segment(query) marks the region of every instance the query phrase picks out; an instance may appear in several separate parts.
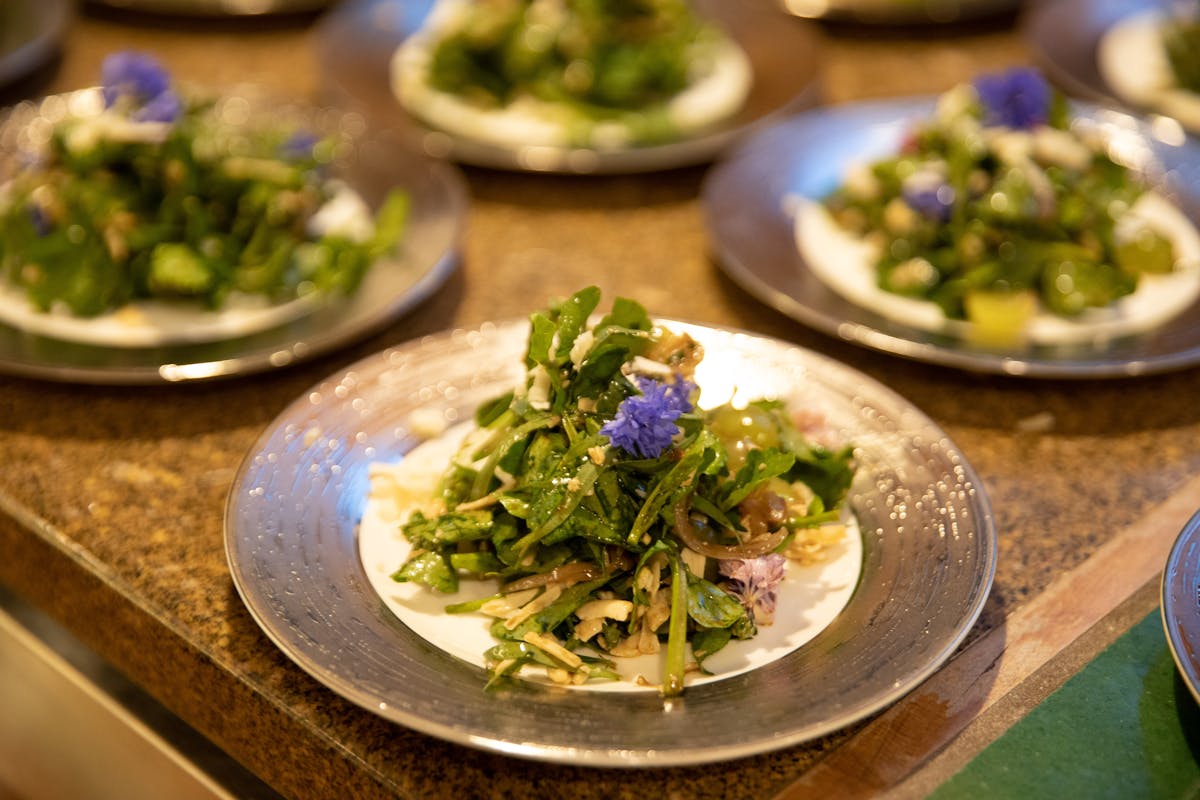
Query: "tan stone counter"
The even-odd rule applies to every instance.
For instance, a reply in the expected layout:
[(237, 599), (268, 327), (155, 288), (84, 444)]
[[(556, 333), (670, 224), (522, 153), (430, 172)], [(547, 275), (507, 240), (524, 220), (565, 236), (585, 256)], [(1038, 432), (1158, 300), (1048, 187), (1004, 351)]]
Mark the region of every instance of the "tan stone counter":
[[(1134, 524), (1200, 473), (1200, 369), (1145, 379), (1076, 383), (977, 376), (874, 354), (819, 335), (757, 303), (722, 275), (710, 256), (697, 196), (704, 170), (690, 169), (664, 175), (573, 179), (467, 170), (472, 205), (461, 271), (427, 305), (368, 341), (305, 365), (253, 377), (201, 385), (140, 388), (74, 386), (0, 376), (0, 580), (50, 613), (162, 702), (285, 795), (295, 797), (768, 797), (781, 790), (849, 735), (727, 764), (631, 772), (541, 765), (459, 747), (392, 725), (343, 700), (296, 668), (256, 626), (235, 592), (225, 560), (221, 515), (233, 472), (257, 435), (284, 407), (322, 377), (369, 353), (438, 330), (525, 314), (551, 295), (564, 295), (588, 283), (639, 299), (654, 313), (774, 335), (840, 359), (894, 388), (942, 426), (972, 461), (992, 499), (1001, 540), (995, 588), (973, 638), (995, 627), (1123, 528)], [(102, 56), (116, 48), (153, 51), (181, 77), (216, 85), (251, 79), (306, 97), (317, 87), (310, 18), (268, 22), (185, 23), (108, 14), (81, 17), (74, 25), (61, 64), (41, 91), (60, 91), (94, 82)], [(831, 101), (937, 91), (984, 68), (1029, 62), (1010, 18), (948, 34), (870, 34), (841, 29), (825, 30), (825, 96)], [(1049, 426), (1024, 433), (1022, 421), (1039, 415)]]

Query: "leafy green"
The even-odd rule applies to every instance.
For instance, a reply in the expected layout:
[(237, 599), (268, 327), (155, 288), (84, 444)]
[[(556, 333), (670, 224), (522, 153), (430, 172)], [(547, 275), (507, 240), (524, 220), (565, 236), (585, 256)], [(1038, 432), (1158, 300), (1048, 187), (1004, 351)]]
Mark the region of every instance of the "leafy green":
[[(756, 537), (742, 524), (748, 496), (781, 492), (788, 519), (768, 535), (770, 549), (802, 527), (836, 520), (854, 469), (852, 447), (830, 451), (810, 441), (793, 426), (784, 403), (765, 400), (746, 409), (695, 410), (693, 397), (675, 397), (679, 415), (668, 448), (655, 458), (639, 458), (611, 444), (605, 431), (626, 400), (639, 394), (647, 378), (630, 373), (636, 356), (671, 358), (672, 352), (691, 352), (688, 339), (653, 325), (642, 306), (622, 299), (590, 329), (600, 292), (592, 286), (531, 316), (524, 385), (480, 406), (474, 417), (481, 431), (468, 438), (441, 480), (437, 497), (446, 507), (440, 514), (413, 513), (402, 529), (415, 554), (395, 575), (444, 591), (459, 578), (498, 578), (502, 585), (546, 587), (516, 616), (495, 619), (489, 630), (502, 643), (487, 654), (494, 683), (534, 665), (578, 673), (577, 679), (610, 679), (616, 676), (605, 660), (610, 651), (642, 647), (648, 639), (665, 640), (668, 660), (663, 690), (668, 695), (682, 690), (691, 657), (701, 661), (733, 640), (753, 637), (756, 629), (740, 599), (686, 565), (698, 557), (678, 534), (676, 514), (687, 508), (689, 523), (721, 532), (733, 559), (744, 539)], [(449, 614), (501, 608), (504, 589), (489, 598), (448, 606)], [(535, 399), (533, 387), (548, 374), (559, 394)], [(624, 610), (606, 615), (581, 610), (592, 602)], [(679, 374), (677, 389), (691, 391), (690, 374)]]
[(138, 125), (164, 125), (163, 131), (134, 142), (107, 135), (97, 120), (67, 117), (53, 125), (45, 150), (27, 154), (32, 164), (14, 175), (0, 201), (0, 278), (23, 291), (34, 308), (45, 311), (60, 305), (79, 317), (95, 316), (140, 300), (163, 298), (204, 309), (221, 309), (234, 292), (262, 296), (271, 302), (284, 302), (317, 292), (336, 296), (355, 292), (372, 263), (395, 251), (408, 225), (410, 197), (398, 188), (385, 195), (361, 242), (333, 226), (320, 231), (310, 224), (342, 188), (328, 178), (316, 154), (333, 150), (334, 140), (315, 141), (305, 153), (288, 151), (289, 138), (304, 132), (266, 118), (232, 129), (210, 100), (189, 98), (175, 123), (120, 122), (136, 134)]

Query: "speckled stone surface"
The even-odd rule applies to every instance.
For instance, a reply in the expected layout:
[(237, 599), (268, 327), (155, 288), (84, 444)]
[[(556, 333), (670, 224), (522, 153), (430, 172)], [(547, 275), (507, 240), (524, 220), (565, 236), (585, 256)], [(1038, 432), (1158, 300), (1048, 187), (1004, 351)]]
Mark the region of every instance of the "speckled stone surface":
[[(1200, 369), (1151, 378), (1094, 383), (1038, 382), (979, 376), (894, 359), (828, 339), (760, 305), (724, 277), (710, 257), (697, 198), (702, 169), (639, 177), (572, 179), (467, 171), (473, 203), (461, 271), (427, 305), (372, 339), (308, 364), (251, 378), (204, 385), (136, 389), (62, 385), (2, 377), (0, 385), (0, 580), (46, 609), (171, 708), (286, 795), (297, 797), (767, 797), (782, 788), (846, 735), (728, 764), (631, 772), (542, 765), (461, 748), (389, 724), (339, 698), (291, 664), (255, 625), (236, 594), (225, 561), (221, 518), (234, 471), (256, 436), (289, 402), (322, 377), (375, 350), (439, 330), (515, 316), (588, 283), (641, 300), (652, 312), (781, 337), (848, 363), (905, 395), (946, 430), (978, 470), (993, 503), (1001, 537), (995, 589), (975, 634), (991, 627), (1200, 470)], [(216, 85), (251, 79), (306, 97), (317, 87), (318, 68), (310, 51), (312, 18), (203, 24), (106, 14), (77, 20), (61, 61), (36, 91), (60, 91), (94, 82), (103, 54), (123, 46), (151, 50), (184, 78)], [(830, 102), (941, 90), (981, 69), (1028, 62), (1012, 19), (945, 33), (824, 30), (824, 94)]]

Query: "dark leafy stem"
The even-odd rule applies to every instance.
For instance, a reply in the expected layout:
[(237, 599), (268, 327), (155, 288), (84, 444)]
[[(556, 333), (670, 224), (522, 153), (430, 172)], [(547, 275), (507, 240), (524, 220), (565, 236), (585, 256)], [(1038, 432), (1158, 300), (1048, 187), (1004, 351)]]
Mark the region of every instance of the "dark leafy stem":
[(686, 666), (685, 657), (687, 642), (688, 596), (687, 583), (681, 558), (676, 552), (669, 555), (671, 578), (671, 612), (668, 625), (668, 637), (665, 674), (662, 689), (664, 696), (676, 696), (683, 692)]

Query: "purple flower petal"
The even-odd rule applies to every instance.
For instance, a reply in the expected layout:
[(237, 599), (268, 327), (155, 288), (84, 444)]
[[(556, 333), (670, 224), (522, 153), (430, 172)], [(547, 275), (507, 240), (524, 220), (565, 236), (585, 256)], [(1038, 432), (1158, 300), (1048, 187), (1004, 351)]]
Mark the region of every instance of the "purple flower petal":
[(608, 437), (611, 444), (631, 454), (644, 458), (655, 458), (670, 446), (679, 427), (674, 423), (680, 415), (693, 409), (688, 394), (695, 385), (682, 379), (670, 385), (638, 376), (635, 380), (642, 394), (631, 396), (622, 401), (614, 418), (601, 428), (600, 433)]
[(39, 237), (43, 237), (49, 234), (52, 229), (52, 224), (50, 218), (40, 206), (34, 203), (30, 203), (27, 207), (33, 226)]
[(718, 562), (718, 572), (730, 579), (723, 587), (741, 601), (756, 624), (769, 625), (773, 622), (778, 588), (783, 579), (786, 560), (783, 556), (774, 553), (752, 559), (727, 559)]
[(296, 131), (287, 140), (280, 145), (279, 152), (280, 157), (292, 161), (311, 158), (313, 154), (313, 149), (320, 140), (316, 135), (306, 131)]
[(172, 90), (166, 90), (155, 97), (132, 114), (132, 119), (141, 122), (174, 122), (182, 113), (182, 104), (178, 96)]
[(137, 105), (146, 105), (169, 89), (170, 83), (169, 75), (154, 58), (146, 54), (130, 51), (123, 51), (108, 55), (102, 65), (101, 72), (103, 91), (106, 107), (111, 107), (120, 97), (127, 96), (132, 98)]
[(1016, 129), (1030, 129), (1048, 121), (1052, 93), (1048, 84), (1037, 70), (1026, 68), (1014, 68), (1005, 72), (979, 76), (974, 80), (973, 85), (982, 106), (984, 124), (988, 126), (1001, 126)]
[(950, 219), (955, 199), (955, 193), (952, 187), (944, 183), (934, 186), (905, 186), (902, 193), (905, 201), (909, 206), (927, 218), (940, 222), (945, 222)]

